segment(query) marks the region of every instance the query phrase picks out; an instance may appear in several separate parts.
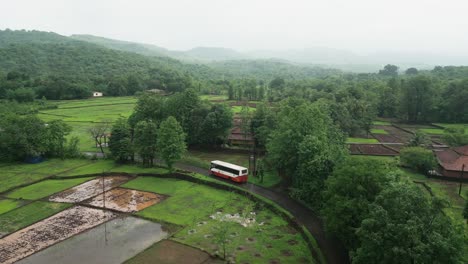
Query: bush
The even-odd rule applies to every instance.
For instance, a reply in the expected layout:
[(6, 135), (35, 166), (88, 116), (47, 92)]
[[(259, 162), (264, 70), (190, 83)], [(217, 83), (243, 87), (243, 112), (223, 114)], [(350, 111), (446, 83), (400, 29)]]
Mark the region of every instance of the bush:
[(436, 161), (432, 152), (433, 151), (420, 147), (408, 147), (401, 150), (400, 155), (400, 161), (402, 166), (408, 167), (416, 170), (422, 173), (427, 174), (427, 172), (435, 167)]

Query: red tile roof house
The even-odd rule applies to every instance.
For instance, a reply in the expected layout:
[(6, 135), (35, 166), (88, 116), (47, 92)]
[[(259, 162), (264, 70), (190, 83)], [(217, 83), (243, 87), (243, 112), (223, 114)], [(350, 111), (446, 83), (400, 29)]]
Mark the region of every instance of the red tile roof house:
[(454, 178), (458, 179), (460, 177), (463, 165), (465, 165), (463, 176), (465, 182), (468, 180), (468, 145), (460, 147), (452, 148), (441, 151), (435, 151), (436, 156), (439, 164), (439, 171), (442, 176), (450, 178)]

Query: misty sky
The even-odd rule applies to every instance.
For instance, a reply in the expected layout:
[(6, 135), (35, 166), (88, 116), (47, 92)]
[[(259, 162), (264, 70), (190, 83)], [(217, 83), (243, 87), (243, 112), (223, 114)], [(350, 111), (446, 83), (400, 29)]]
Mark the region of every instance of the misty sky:
[(63, 35), (80, 34), (91, 34), (112, 38), (153, 44), (171, 49), (189, 49), (197, 46), (224, 47), (240, 50), (265, 49), (292, 49), (314, 47), (324, 47), (346, 49), (361, 53), (368, 53), (376, 51), (418, 51), (448, 54), (462, 53), (468, 55), (468, 1), (464, 0), (297, 0), (278, 1), (274, 0), (131, 0), (0, 0), (0, 29), (33, 29), (56, 32)]

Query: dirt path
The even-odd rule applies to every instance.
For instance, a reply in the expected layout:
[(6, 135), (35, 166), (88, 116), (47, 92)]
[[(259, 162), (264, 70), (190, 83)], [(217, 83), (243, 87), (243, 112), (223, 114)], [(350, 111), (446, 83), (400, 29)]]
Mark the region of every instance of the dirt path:
[[(240, 185), (225, 180), (225, 182), (231, 183), (239, 187), (246, 189), (251, 192), (260, 195), (273, 201), (287, 210), (297, 219), (299, 223), (304, 225), (314, 237), (326, 259), (329, 264), (335, 264), (349, 263), (347, 252), (339, 240), (326, 234), (324, 228), (323, 224), (319, 217), (311, 210), (300, 203), (289, 197), (286, 193), (279, 191), (265, 188), (249, 183)], [(209, 170), (181, 163), (176, 163), (175, 166), (183, 170), (194, 172), (204, 175), (210, 176)], [(215, 179), (224, 180), (219, 178)]]

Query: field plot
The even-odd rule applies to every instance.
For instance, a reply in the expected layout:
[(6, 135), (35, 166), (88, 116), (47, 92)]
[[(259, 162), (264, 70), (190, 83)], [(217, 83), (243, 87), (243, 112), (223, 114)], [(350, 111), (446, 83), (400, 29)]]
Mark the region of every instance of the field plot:
[[(238, 263), (314, 263), (309, 250), (300, 234), (283, 219), (269, 210), (256, 205), (244, 196), (181, 180), (146, 177), (140, 177), (126, 183), (123, 187), (167, 194), (171, 196), (162, 202), (147, 208), (136, 214), (157, 221), (162, 221), (184, 226), (184, 228), (173, 235), (173, 239), (179, 242), (193, 247), (200, 248), (214, 255), (220, 254), (220, 246), (216, 239), (224, 231), (228, 237), (227, 254), (228, 258)], [(134, 258), (129, 263), (153, 263), (148, 258), (158, 249), (150, 248)], [(184, 262), (166, 262), (170, 263), (186, 263)]]
[(123, 183), (129, 179), (124, 176), (113, 176), (111, 177), (105, 177), (104, 184), (104, 189), (103, 186), (102, 179), (95, 179), (69, 189), (62, 192), (54, 195), (49, 198), (49, 201), (67, 203), (75, 203), (83, 201), (102, 193), (103, 189), (107, 191)]
[(0, 262), (6, 264), (13, 263), (38, 251), (81, 232), (113, 218), (116, 216), (115, 214), (96, 209), (77, 206), (66, 210), (46, 219), (21, 230), (6, 237), (0, 240)]
[(0, 237), (5, 235), (16, 231), (24, 227), (43, 219), (48, 217), (69, 207), (69, 204), (54, 203), (39, 201), (31, 203), (0, 215)]
[(152, 193), (133, 190), (121, 188), (116, 188), (106, 192), (104, 195), (99, 195), (91, 199), (87, 204), (98, 207), (104, 207), (103, 200), (105, 196), (105, 208), (108, 208), (123, 212), (136, 212), (145, 209), (145, 208), (160, 202), (165, 197), (160, 195)]
[[(135, 257), (125, 262), (127, 264), (150, 264), (154, 263), (163, 264), (173, 264), (177, 263), (192, 264), (209, 264), (214, 263), (214, 260), (211, 260), (208, 254), (200, 250), (194, 248), (174, 241), (168, 240), (164, 240), (160, 242), (155, 244), (143, 252), (139, 254)], [(222, 260), (218, 263), (224, 263)]]
[[(20, 264), (45, 264), (56, 263), (79, 264), (85, 263), (90, 264), (108, 264), (121, 263), (162, 239), (166, 238), (168, 234), (160, 224), (145, 220), (133, 217), (125, 217), (121, 218), (117, 218), (65, 240), (18, 262)], [(154, 261), (150, 263), (160, 263)]]
[(8, 199), (0, 199), (0, 214), (2, 214), (12, 210), (20, 206), (21, 206), (22, 202), (20, 201)]
[(392, 148), (392, 147), (381, 144), (351, 144), (350, 147), (350, 151), (352, 154), (359, 155), (376, 155), (391, 156), (395, 156), (399, 154), (399, 150)]
[(53, 194), (69, 188), (87, 181), (93, 179), (91, 176), (86, 178), (82, 178), (61, 180), (47, 180), (25, 187), (16, 190), (8, 194), (7, 197), (17, 199), (23, 199), (34, 200), (42, 198)]

